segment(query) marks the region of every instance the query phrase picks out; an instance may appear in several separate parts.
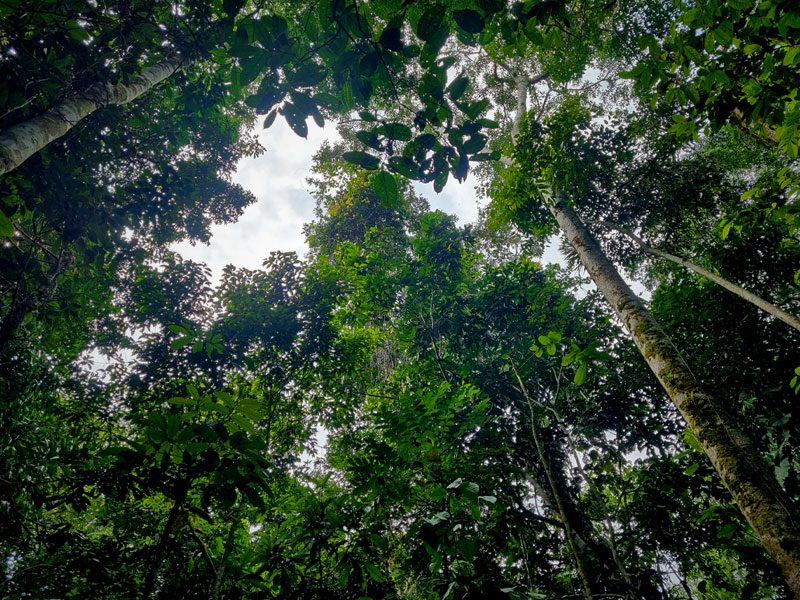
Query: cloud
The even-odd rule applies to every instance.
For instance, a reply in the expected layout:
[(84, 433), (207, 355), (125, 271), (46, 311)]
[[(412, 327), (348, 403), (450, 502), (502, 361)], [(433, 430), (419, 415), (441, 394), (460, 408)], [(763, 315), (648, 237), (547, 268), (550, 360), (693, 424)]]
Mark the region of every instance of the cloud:
[(334, 139), (338, 136), (331, 126), (323, 129), (310, 125), (308, 139), (299, 138), (280, 118), (269, 130), (259, 132), (259, 136), (267, 152), (258, 157), (242, 159), (233, 179), (255, 195), (257, 201), (247, 208), (236, 223), (212, 226), (211, 243), (193, 245), (187, 242), (174, 245), (173, 249), (186, 258), (207, 264), (211, 268), (216, 282), (227, 264), (254, 269), (260, 267), (263, 260), (273, 251), (295, 251), (302, 255), (307, 250), (302, 230), (304, 224), (313, 218), (314, 201), (308, 191), (305, 179), (310, 170), (313, 156), (325, 139)]
[[(333, 141), (339, 138), (333, 125), (318, 129), (310, 120), (308, 140), (298, 137), (282, 119), (277, 119), (270, 129), (260, 131), (259, 136), (267, 152), (258, 157), (243, 159), (237, 166), (234, 180), (253, 193), (257, 200), (244, 213), (236, 223), (213, 226), (211, 243), (192, 245), (186, 241), (172, 247), (185, 258), (206, 264), (212, 269), (214, 281), (218, 281), (226, 264), (253, 269), (260, 267), (263, 260), (273, 251), (295, 251), (302, 256), (307, 251), (302, 226), (313, 219), (314, 201), (309, 192), (305, 179), (309, 175), (313, 156), (325, 140)], [(441, 194), (436, 194), (431, 184), (415, 184), (415, 190), (429, 200), (432, 208), (456, 215), (461, 225), (474, 221), (478, 212), (478, 200), (472, 179), (461, 183), (451, 179)]]

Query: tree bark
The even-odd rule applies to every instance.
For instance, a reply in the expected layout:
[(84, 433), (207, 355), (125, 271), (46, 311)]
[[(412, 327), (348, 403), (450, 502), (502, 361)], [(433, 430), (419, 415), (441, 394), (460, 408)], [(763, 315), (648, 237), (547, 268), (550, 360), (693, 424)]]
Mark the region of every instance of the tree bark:
[(800, 320), (786, 311), (741, 287), (702, 267), (679, 257), (649, 245), (641, 238), (632, 232), (607, 222), (599, 222), (605, 227), (619, 232), (626, 236), (636, 243), (641, 249), (650, 254), (672, 262), (696, 273), (712, 281), (732, 293), (749, 302), (765, 312), (784, 322), (800, 332)]
[(537, 456), (542, 467), (546, 482), (543, 491), (551, 495), (550, 508), (555, 508), (563, 527), (568, 547), (572, 555), (581, 584), (584, 597), (588, 600), (592, 599), (595, 595), (586, 558), (583, 551), (587, 544), (585, 540), (579, 538), (566, 507), (567, 501), (563, 496), (553, 475), (549, 458), (544, 448), (536, 423), (538, 419), (535, 413), (532, 400), (513, 360), (511, 365), (529, 409), (531, 434), (535, 445)]
[(599, 290), (614, 310), (631, 336), (651, 369), (702, 445), (708, 457), (763, 545), (779, 566), (794, 597), (800, 598), (800, 517), (796, 508), (777, 482), (769, 465), (760, 458), (750, 439), (738, 428), (721, 399), (705, 391), (679, 354), (672, 342), (660, 327), (639, 297), (634, 294), (571, 207), (559, 198), (546, 199), (549, 209)]
[(171, 536), (173, 536), (175, 527), (191, 486), (191, 481), (187, 478), (176, 483), (174, 503), (171, 509), (158, 543), (154, 551), (150, 565), (145, 578), (142, 597), (145, 600), (150, 600), (156, 585), (156, 580), (158, 573), (162, 567), (161, 562), (170, 540)]
[(31, 156), (67, 133), (79, 122), (102, 107), (129, 103), (149, 91), (159, 83), (191, 62), (183, 57), (177, 56), (143, 69), (129, 84), (98, 83), (78, 93), (74, 96), (63, 100), (42, 114), (12, 126), (0, 134), (0, 175), (13, 171)]

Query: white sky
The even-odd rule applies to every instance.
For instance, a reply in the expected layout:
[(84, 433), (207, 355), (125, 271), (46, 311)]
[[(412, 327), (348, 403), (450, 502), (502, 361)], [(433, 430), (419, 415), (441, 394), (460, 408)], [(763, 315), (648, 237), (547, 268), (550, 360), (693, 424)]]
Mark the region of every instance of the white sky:
[[(302, 257), (307, 249), (302, 230), (304, 224), (313, 220), (314, 201), (309, 192), (305, 179), (309, 175), (313, 156), (326, 138), (332, 141), (338, 138), (333, 123), (322, 129), (309, 120), (309, 134), (306, 140), (294, 134), (282, 119), (277, 119), (269, 130), (260, 129), (259, 138), (267, 151), (258, 158), (246, 158), (239, 163), (234, 180), (256, 196), (257, 202), (248, 207), (236, 223), (212, 227), (212, 238), (209, 245), (198, 244), (193, 246), (186, 241), (172, 247), (186, 258), (206, 264), (213, 269), (214, 281), (219, 281), (222, 269), (228, 264), (254, 269), (260, 267), (263, 260), (273, 251), (296, 251)], [(457, 216), (461, 225), (477, 219), (478, 201), (472, 180), (461, 183), (451, 179), (441, 194), (436, 194), (431, 184), (416, 186), (417, 191), (428, 199), (432, 207)]]
[[(282, 119), (277, 119), (270, 129), (264, 130), (258, 125), (259, 138), (266, 151), (260, 157), (243, 159), (238, 166), (233, 179), (256, 196), (256, 202), (248, 207), (236, 223), (212, 226), (212, 239), (208, 245), (183, 242), (172, 247), (184, 257), (208, 265), (212, 270), (212, 280), (215, 284), (220, 281), (223, 268), (228, 264), (251, 269), (259, 268), (272, 251), (295, 251), (303, 258), (307, 249), (303, 233), (303, 225), (314, 218), (314, 200), (309, 192), (306, 178), (310, 173), (312, 158), (325, 140), (334, 140), (339, 138), (333, 122), (323, 129), (318, 127), (309, 119), (309, 134), (307, 139), (298, 137)], [(436, 194), (432, 184), (415, 183), (415, 190), (427, 199), (432, 209), (438, 209), (455, 216), (462, 225), (476, 220), (480, 203), (473, 180), (469, 178), (461, 184), (451, 177), (441, 194)], [(545, 264), (554, 263), (564, 264), (563, 256), (558, 249), (558, 242), (555, 238), (550, 240), (540, 261)], [(623, 275), (636, 292), (648, 299), (649, 294), (642, 285), (632, 281)], [(595, 287), (590, 283), (586, 289)]]

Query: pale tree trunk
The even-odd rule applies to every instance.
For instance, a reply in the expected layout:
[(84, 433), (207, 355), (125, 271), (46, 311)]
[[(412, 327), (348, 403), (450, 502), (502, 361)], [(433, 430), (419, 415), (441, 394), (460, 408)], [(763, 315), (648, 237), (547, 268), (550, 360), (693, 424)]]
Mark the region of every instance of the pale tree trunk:
[(672, 262), (696, 273), (710, 280), (776, 318), (784, 322), (800, 332), (800, 319), (771, 303), (741, 287), (702, 267), (679, 257), (649, 245), (641, 238), (632, 232), (607, 222), (599, 222), (603, 226), (621, 233), (635, 242), (641, 249), (650, 254)]
[(191, 62), (183, 57), (174, 57), (144, 69), (127, 84), (95, 84), (69, 98), (63, 99), (44, 113), (12, 126), (0, 134), (0, 175), (13, 171), (31, 156), (67, 133), (80, 121), (99, 109), (107, 106), (127, 104), (145, 93)]
[(545, 198), (549, 209), (602, 295), (615, 311), (659, 381), (688, 424), (758, 538), (780, 567), (790, 590), (796, 598), (800, 598), (800, 515), (775, 478), (772, 469), (760, 457), (747, 435), (737, 428), (722, 399), (705, 391), (642, 301), (634, 294), (571, 207), (561, 199)]

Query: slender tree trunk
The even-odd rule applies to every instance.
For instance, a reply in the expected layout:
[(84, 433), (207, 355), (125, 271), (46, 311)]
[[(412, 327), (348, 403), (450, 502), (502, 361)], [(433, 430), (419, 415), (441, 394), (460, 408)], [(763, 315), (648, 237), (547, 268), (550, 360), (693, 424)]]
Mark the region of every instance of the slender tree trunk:
[(12, 126), (0, 134), (0, 176), (15, 169), (31, 156), (70, 131), (77, 123), (102, 107), (129, 103), (145, 93), (189, 63), (188, 59), (181, 57), (174, 57), (144, 69), (128, 84), (95, 84), (69, 98), (64, 99), (44, 113)]
[(516, 107), (514, 120), (512, 126), (512, 139), (516, 139), (519, 133), (522, 117), (526, 111), (527, 103), (529, 79), (526, 74), (520, 73), (515, 77), (516, 89)]
[(554, 478), (550, 462), (536, 424), (537, 420), (532, 400), (513, 360), (511, 365), (529, 409), (531, 434), (534, 442), (538, 458), (545, 476), (546, 485), (540, 486), (552, 496), (552, 501), (548, 503), (554, 506), (562, 524), (567, 543), (574, 560), (581, 584), (584, 597), (590, 600), (594, 597), (594, 593), (586, 558), (583, 551), (587, 544), (585, 540), (579, 538), (573, 522), (567, 510), (567, 502)]
[(156, 582), (156, 577), (161, 568), (161, 562), (170, 540), (174, 533), (174, 529), (191, 485), (191, 481), (187, 479), (178, 482), (176, 486), (174, 503), (154, 552), (152, 560), (145, 579), (142, 596), (144, 600), (149, 600), (154, 590)]
[(786, 311), (741, 287), (702, 267), (677, 256), (651, 246), (633, 232), (607, 222), (599, 222), (603, 226), (621, 233), (636, 243), (641, 249), (650, 254), (672, 262), (696, 273), (710, 280), (776, 318), (784, 322), (800, 332), (800, 320)]
[(790, 590), (796, 598), (800, 598), (800, 515), (774, 477), (772, 469), (761, 459), (749, 438), (737, 427), (721, 399), (705, 391), (642, 301), (633, 293), (576, 214), (563, 200), (549, 198), (548, 207), (599, 290), (617, 314), (657, 378), (683, 416), (759, 539), (780, 567)]
[(221, 600), (225, 581), (225, 575), (228, 558), (232, 549), (236, 530), (236, 520), (234, 519), (230, 524), (226, 538), (223, 554), (220, 560), (213, 585), (212, 594), (213, 600)]

